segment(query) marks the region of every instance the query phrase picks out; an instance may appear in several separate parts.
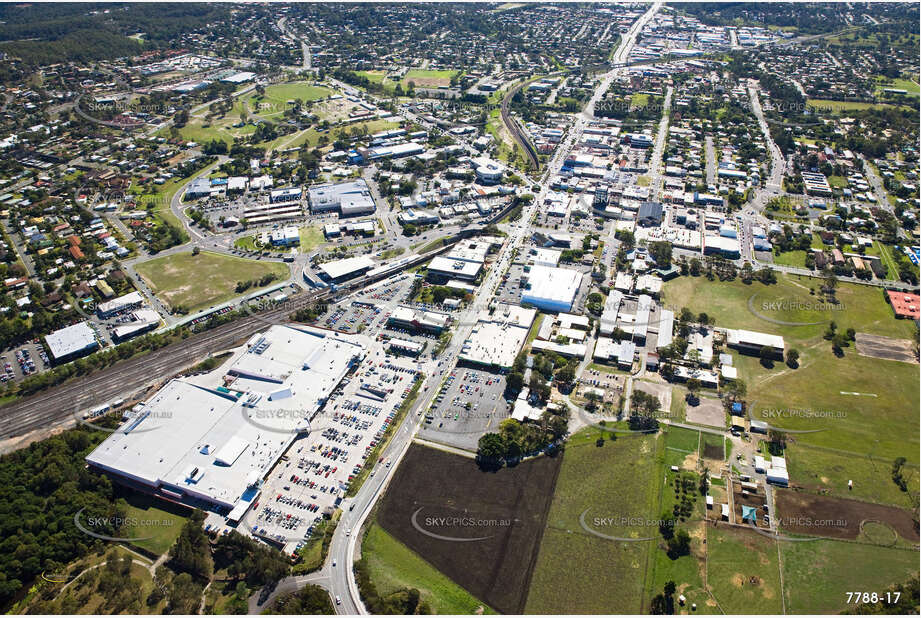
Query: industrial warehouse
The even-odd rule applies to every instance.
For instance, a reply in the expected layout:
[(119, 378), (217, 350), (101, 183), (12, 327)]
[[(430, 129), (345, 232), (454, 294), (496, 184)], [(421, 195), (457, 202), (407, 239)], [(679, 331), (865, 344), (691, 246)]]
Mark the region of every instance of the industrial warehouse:
[(266, 332), (254, 335), (226, 367), (202, 376), (171, 380), (149, 400), (136, 406), (125, 423), (86, 458), (93, 467), (166, 498), (188, 504), (203, 504), (226, 511), (229, 521), (238, 521), (259, 494), (262, 480), (297, 436), (310, 430), (310, 422), (352, 366), (364, 358), (366, 347), (359, 338), (300, 326), (274, 326)]

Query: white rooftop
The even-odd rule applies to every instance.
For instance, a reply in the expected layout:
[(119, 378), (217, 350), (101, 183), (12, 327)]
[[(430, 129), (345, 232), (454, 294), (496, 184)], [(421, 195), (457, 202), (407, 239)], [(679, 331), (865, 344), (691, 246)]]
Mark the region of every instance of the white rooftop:
[[(125, 423), (86, 458), (90, 464), (142, 484), (232, 508), (252, 484), (265, 476), (300, 430), (304, 430), (355, 360), (365, 353), (364, 338), (297, 326), (273, 326), (266, 333), (255, 335), (229, 365), (201, 377), (172, 380), (144, 404), (138, 415)], [(217, 389), (226, 383), (224, 392)]]
[(371, 259), (365, 256), (359, 256), (327, 262), (319, 266), (319, 269), (331, 279), (336, 279), (364, 270), (372, 268), (375, 264)]
[(574, 270), (534, 265), (528, 274), (528, 283), (530, 288), (522, 294), (522, 303), (530, 303), (542, 309), (569, 312), (582, 281), (583, 273)]
[(60, 329), (49, 334), (44, 338), (54, 358), (59, 359), (94, 346), (96, 343), (95, 334), (86, 321), (83, 321), (73, 325)]

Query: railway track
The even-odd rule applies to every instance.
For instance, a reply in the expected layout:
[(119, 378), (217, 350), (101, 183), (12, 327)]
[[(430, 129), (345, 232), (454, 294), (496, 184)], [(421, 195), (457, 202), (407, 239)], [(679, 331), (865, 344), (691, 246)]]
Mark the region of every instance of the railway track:
[(519, 144), (523, 149), (529, 160), (531, 167), (536, 171), (540, 168), (536, 150), (521, 130), (518, 124), (511, 116), (508, 108), (510, 100), (525, 86), (536, 81), (542, 77), (535, 77), (525, 81), (509, 90), (509, 91), (503, 99), (501, 104), (500, 113), (503, 122), (515, 142)]
[[(370, 275), (366, 275), (344, 285), (293, 295), (279, 307), (266, 310), (193, 335), (152, 352), (135, 356), (82, 377), (78, 376), (34, 395), (16, 401), (0, 408), (0, 440), (15, 438), (44, 427), (53, 426), (72, 419), (75, 412), (151, 386), (190, 367), (207, 355), (234, 347), (271, 324), (287, 321), (290, 314), (320, 302), (334, 302), (360, 289), (394, 275), (398, 272), (425, 262), (448, 250), (462, 239), (477, 235), (481, 227), (464, 229), (439, 247), (392, 268)], [(505, 215), (505, 208), (485, 224), (493, 223)]]

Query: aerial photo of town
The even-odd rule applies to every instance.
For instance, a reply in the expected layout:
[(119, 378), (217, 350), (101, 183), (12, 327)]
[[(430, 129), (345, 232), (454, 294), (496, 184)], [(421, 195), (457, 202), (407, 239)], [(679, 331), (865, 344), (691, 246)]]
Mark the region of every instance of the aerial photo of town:
[(919, 614), (921, 437), (919, 160), (921, 5), (916, 2), (22, 2), (0, 4), (0, 604), (4, 614), (699, 615)]

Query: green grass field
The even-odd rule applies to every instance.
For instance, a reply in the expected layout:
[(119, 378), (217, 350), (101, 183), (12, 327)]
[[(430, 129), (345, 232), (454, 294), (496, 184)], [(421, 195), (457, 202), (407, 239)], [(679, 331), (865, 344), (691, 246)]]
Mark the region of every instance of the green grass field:
[(261, 249), (261, 246), (257, 245), (256, 241), (255, 236), (245, 236), (235, 240), (234, 245), (235, 248), (247, 251), (257, 251)]
[(776, 542), (772, 539), (744, 529), (710, 526), (707, 530), (708, 564), (707, 580), (714, 598), (723, 612), (731, 614), (782, 614), (783, 610)]
[(649, 94), (638, 93), (634, 93), (631, 97), (631, 105), (638, 107), (642, 107), (648, 104), (649, 98)]
[(367, 71), (355, 71), (356, 75), (367, 78), (370, 82), (375, 83), (382, 83), (385, 79), (386, 75), (386, 71), (377, 71), (369, 70)]
[(839, 114), (842, 112), (857, 110), (862, 110), (874, 108), (901, 107), (905, 108), (905, 106), (899, 106), (883, 103), (875, 103), (848, 101), (839, 101), (820, 99), (807, 99), (807, 107), (814, 108), (821, 112)]
[(406, 74), (401, 82), (405, 87), (412, 80), (417, 87), (431, 87), (446, 86), (450, 85), (451, 78), (459, 71), (449, 70), (438, 70), (410, 69)]
[[(814, 447), (798, 442), (788, 445), (786, 452), (789, 473), (796, 482), (811, 489), (820, 490), (832, 496), (857, 499), (878, 503), (891, 504), (908, 508), (912, 508), (912, 496), (917, 496), (919, 489), (919, 470), (917, 466), (906, 466), (903, 473), (908, 482), (909, 492), (902, 492), (891, 479), (891, 460), (887, 458), (872, 459), (865, 456), (855, 456)], [(853, 480), (853, 488), (848, 489), (848, 480)]]
[(661, 448), (660, 437), (647, 435), (622, 436), (613, 441), (607, 439), (601, 447), (595, 445), (600, 431), (593, 429), (578, 432), (567, 444), (532, 580), (525, 612), (560, 614), (585, 613), (642, 613), (649, 602), (644, 596), (650, 551), (655, 550), (655, 541), (614, 541), (596, 536), (581, 528), (580, 517), (584, 512), (586, 524), (603, 534), (628, 538), (656, 537), (659, 533), (656, 525), (596, 525), (593, 518), (639, 518), (644, 522), (655, 519), (658, 494), (656, 451)]
[(697, 453), (700, 440), (700, 432), (678, 427), (667, 427), (665, 435), (665, 447), (675, 449), (688, 453)]
[(798, 614), (823, 614), (842, 613), (854, 607), (847, 605), (847, 591), (883, 592), (892, 584), (901, 583), (918, 574), (918, 550), (897, 549), (849, 542), (823, 540), (812, 542), (790, 542), (780, 543), (783, 568), (786, 608), (787, 613)]
[(796, 250), (794, 251), (783, 252), (778, 255), (774, 255), (773, 258), (774, 263), (776, 264), (794, 267), (805, 268), (807, 251)]
[(245, 103), (251, 115), (257, 115), (263, 118), (272, 119), (282, 115), (289, 106), (287, 102), (299, 99), (306, 104), (310, 102), (324, 99), (334, 93), (331, 89), (306, 82), (295, 82), (291, 83), (271, 85), (266, 87), (264, 96), (260, 97), (254, 91), (246, 97)]
[[(252, 260), (203, 251), (197, 256), (190, 251), (152, 259), (138, 264), (135, 268), (162, 301), (173, 307), (181, 306), (191, 313), (229, 300), (239, 294), (235, 290), (236, 282), (257, 279), (272, 272), (279, 278), (275, 281), (286, 279), (289, 273), (287, 265), (282, 263)], [(256, 288), (250, 288), (247, 292), (252, 293)]]
[(325, 236), (321, 226), (306, 226), (299, 229), (300, 240), (299, 251), (303, 253), (307, 253), (312, 251), (322, 244), (326, 242)]
[[(816, 304), (822, 299), (809, 295), (809, 288), (819, 288), (819, 279), (782, 275), (777, 285), (708, 282), (705, 278), (678, 278), (664, 284), (665, 305), (677, 308), (686, 306), (696, 313), (706, 311), (719, 326), (749, 329), (783, 336), (787, 347), (800, 350), (800, 368), (792, 369), (779, 362), (768, 370), (754, 357), (733, 353), (740, 376), (748, 386), (748, 400), (753, 416), (765, 416), (769, 410), (801, 410), (822, 411), (822, 418), (807, 414), (789, 413), (770, 419), (773, 425), (791, 429), (824, 429), (820, 432), (796, 434), (796, 442), (832, 448), (859, 455), (869, 453), (885, 459), (902, 455), (912, 462), (918, 462), (917, 418), (919, 381), (917, 365), (859, 356), (853, 344), (845, 350), (843, 358), (836, 357), (822, 334), (831, 320), (836, 321), (841, 331), (851, 328), (861, 332), (905, 339), (917, 339), (917, 329), (910, 321), (896, 320), (878, 288), (848, 284), (839, 285), (836, 295), (840, 303), (834, 310)], [(755, 314), (772, 319), (791, 322), (822, 322), (814, 325), (792, 326), (776, 324)], [(749, 300), (754, 294), (754, 313), (749, 310)]]
[(368, 530), (362, 544), (362, 557), (368, 564), (372, 581), (381, 595), (389, 594), (401, 588), (415, 588), (420, 591), (422, 600), (429, 604), (434, 612), (440, 614), (469, 614), (481, 613), (494, 614), (496, 612), (477, 599), (377, 525), (373, 524)]
[(126, 538), (150, 537), (144, 540), (132, 541), (132, 544), (160, 555), (168, 551), (179, 535), (182, 527), (187, 519), (178, 507), (171, 507), (164, 503), (156, 501), (152, 498), (138, 493), (131, 493), (124, 496), (127, 503), (126, 519), (131, 522), (120, 529), (119, 536)]

